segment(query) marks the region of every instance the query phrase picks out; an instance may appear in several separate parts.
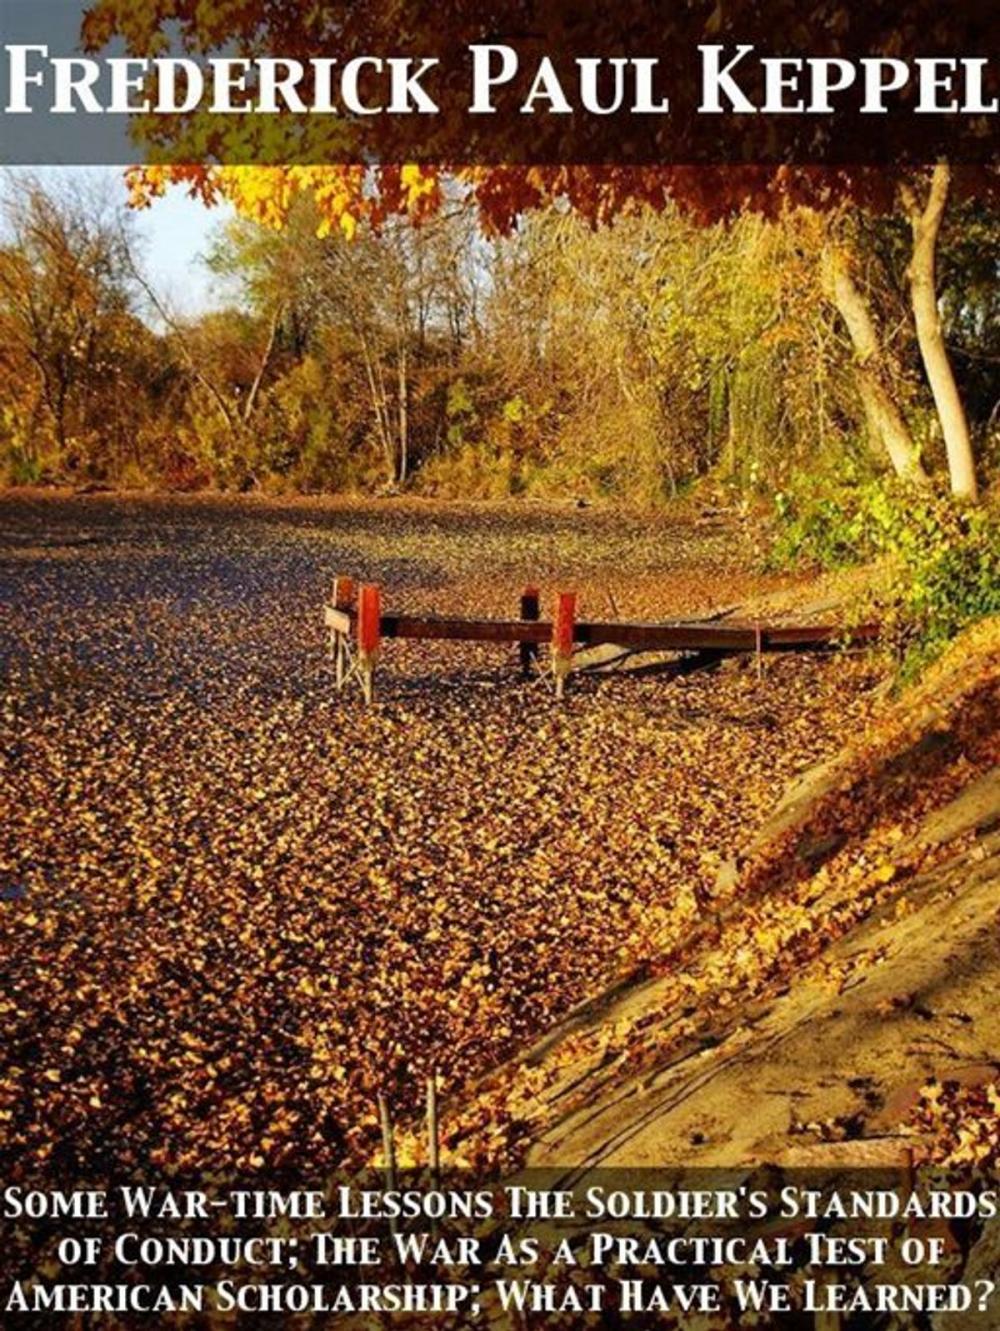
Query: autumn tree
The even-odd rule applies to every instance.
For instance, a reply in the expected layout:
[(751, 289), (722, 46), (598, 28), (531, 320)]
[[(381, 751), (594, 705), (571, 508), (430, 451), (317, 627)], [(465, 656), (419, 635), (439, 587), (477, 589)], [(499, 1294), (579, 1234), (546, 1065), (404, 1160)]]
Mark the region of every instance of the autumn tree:
[[(846, 207), (884, 212), (903, 211), (912, 229), (909, 281), (913, 326), (945, 443), (952, 490), (973, 499), (978, 488), (967, 420), (941, 330), (936, 269), (937, 246), (947, 204), (956, 194), (994, 199), (999, 181), (995, 168), (953, 170), (944, 159), (922, 171), (886, 166), (810, 168), (743, 164), (756, 147), (767, 162), (768, 117), (739, 126), (744, 141), (739, 159), (720, 170), (694, 166), (557, 166), (553, 156), (531, 158), (524, 140), (541, 127), (514, 116), (507, 131), (513, 165), (461, 168), (447, 178), (461, 177), (487, 229), (507, 231), (528, 211), (559, 201), (594, 223), (646, 206), (660, 211), (670, 201), (703, 221), (750, 211), (772, 215), (805, 206), (838, 220)], [(856, 8), (828, 0), (803, 8), (791, 0), (737, 1), (725, 6), (695, 3), (655, 14), (623, 7), (586, 11), (586, 32), (595, 50), (639, 49), (641, 35), (656, 39), (656, 49), (692, 51), (696, 40), (779, 36), (787, 48), (846, 54), (855, 49), (902, 53), (934, 48), (975, 50), (982, 39), (973, 16), (925, 2), (905, 9), (877, 0)], [(360, 219), (378, 222), (394, 212), (423, 220), (442, 204), (444, 172), (432, 164), (435, 133), (454, 149), (459, 138), (446, 127), (423, 130), (425, 166), (386, 165), (369, 172), (356, 165), (210, 168), (192, 166), (154, 168), (133, 176), (135, 199), (145, 203), (172, 179), (184, 181), (208, 201), (224, 195), (241, 211), (269, 225), (283, 225), (296, 195), (308, 192), (316, 201), (324, 227), (352, 233)], [(251, 54), (263, 47), (306, 57), (327, 32), (335, 32), (342, 48), (382, 49), (399, 31), (392, 14), (365, 7), (287, 5), (278, 10), (255, 3), (212, 11), (189, 0), (139, 8), (123, 0), (95, 0), (85, 30), (92, 47), (122, 35), (137, 53), (163, 37), (169, 18), (187, 51), (216, 51), (229, 43)], [(857, 389), (869, 430), (898, 474), (921, 481), (925, 470), (902, 410), (888, 387), (883, 341), (855, 273), (857, 256), (834, 224), (824, 245), (827, 295), (841, 314), (855, 351)], [(434, 34), (434, 49), (450, 53), (460, 38), (541, 27), (531, 40), (551, 51), (572, 40), (577, 7), (558, 3), (544, 8), (501, 3), (487, 21), (471, 7), (416, 5), (409, 15), (408, 31)], [(247, 161), (246, 129), (221, 127), (222, 157)], [(186, 125), (145, 126), (160, 148), (173, 134), (183, 141)], [(867, 127), (859, 127), (856, 146), (864, 150)], [(325, 160), (317, 141), (309, 162)], [(803, 149), (797, 160), (818, 160)], [(205, 126), (195, 121), (192, 142)]]
[(955, 494), (975, 499), (977, 492), (976, 472), (966, 411), (958, 392), (953, 369), (942, 330), (937, 277), (938, 242), (951, 188), (951, 172), (946, 163), (939, 163), (933, 169), (923, 197), (910, 181), (903, 182), (900, 195), (913, 233), (913, 246), (908, 273), (915, 326), (924, 367), (934, 398), (947, 452), (952, 488)]
[[(262, 229), (244, 221), (228, 227), (210, 260), (216, 272), (234, 282), (242, 304), (261, 323), (278, 330), (278, 342), (299, 357), (318, 351), (334, 375), (354, 380), (367, 405), (371, 433), (382, 459), (384, 482), (391, 486), (407, 482), (421, 441), (426, 454), (426, 430), (417, 429), (423, 399), (466, 347), (477, 318), (478, 285), (472, 228), (464, 209), (440, 214), (416, 230), (393, 219), (348, 241), (339, 229), (323, 235), (316, 208), (302, 199), (281, 231)], [(249, 392), (259, 401), (260, 381)]]
[[(938, 244), (952, 183), (952, 173), (946, 163), (940, 163), (929, 170), (900, 177), (895, 196), (912, 232), (912, 244), (906, 274), (915, 332), (926, 377), (932, 392), (946, 450), (953, 493), (974, 499), (977, 493), (976, 472), (966, 411), (959, 394), (942, 327), (937, 276)], [(849, 243), (844, 243), (842, 225), (839, 239), (833, 226), (823, 255), (827, 292), (843, 319), (855, 349), (859, 393), (873, 438), (880, 439), (898, 475), (922, 483), (927, 479), (918, 451), (899, 406), (885, 387), (885, 351), (872, 314), (854, 275), (855, 258)]]
[(15, 394), (23, 423), (21, 431), (28, 463), (37, 464), (46, 432), (51, 431), (59, 459), (72, 468), (79, 460), (73, 450), (93, 429), (107, 427), (109, 398), (123, 407), (120, 379), (144, 333), (135, 317), (125, 258), (127, 242), (121, 217), (107, 193), (76, 187), (60, 190), (48, 188), (36, 177), (11, 179), (3, 195), (3, 247), (0, 251), (0, 315), (8, 356), (18, 359), (28, 372), (28, 381), (7, 384), (8, 393)]
[(476, 278), (469, 261), (470, 232), (460, 216), (440, 214), (417, 230), (390, 219), (378, 230), (346, 243), (343, 237), (321, 242), (314, 276), (326, 324), (349, 331), (363, 365), (373, 422), (385, 461), (388, 483), (405, 485), (413, 465), (412, 420), (414, 394), (432, 364), (452, 364), (461, 351), (475, 321)]

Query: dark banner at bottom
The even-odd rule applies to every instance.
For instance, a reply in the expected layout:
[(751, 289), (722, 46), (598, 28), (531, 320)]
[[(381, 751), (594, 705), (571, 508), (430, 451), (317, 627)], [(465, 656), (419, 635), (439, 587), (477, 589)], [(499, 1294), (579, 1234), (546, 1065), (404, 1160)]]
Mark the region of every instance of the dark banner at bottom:
[(375, 1172), (317, 1182), (289, 1177), (167, 1177), (6, 1183), (0, 1196), (4, 1244), (0, 1265), (2, 1325), (189, 1326), (241, 1325), (262, 1319), (305, 1326), (584, 1327), (990, 1328), (1000, 1324), (1000, 1188), (994, 1175), (913, 1169), (905, 1162), (897, 1169), (564, 1169), (528, 1170), (502, 1181), (457, 1174)]

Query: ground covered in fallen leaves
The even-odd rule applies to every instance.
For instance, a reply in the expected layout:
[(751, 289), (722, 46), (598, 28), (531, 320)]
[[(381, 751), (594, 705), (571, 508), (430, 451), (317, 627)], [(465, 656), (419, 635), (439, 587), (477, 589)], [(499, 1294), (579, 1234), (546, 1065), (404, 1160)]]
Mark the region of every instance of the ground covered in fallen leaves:
[(575, 1004), (650, 960), (685, 920), (696, 926), (723, 860), (766, 818), (792, 776), (835, 751), (878, 707), (881, 668), (872, 656), (782, 658), (683, 679), (617, 677), (581, 680), (560, 709), (544, 686), (520, 682), (512, 649), (388, 643), (373, 708), (334, 692), (319, 609), (335, 572), (381, 582), (386, 607), (513, 615), (524, 582), (540, 582), (546, 610), (558, 589), (577, 589), (582, 616), (654, 618), (723, 609), (763, 590), (737, 535), (686, 516), (647, 519), (608, 512), (404, 502), (148, 500), (28, 495), (0, 498), (0, 732), (0, 1168), (144, 1165), (307, 1170), (368, 1157), (378, 1139), (373, 1099), (383, 1089), (401, 1117), (418, 1102), (430, 1069), (451, 1097), (534, 1039)]
[[(903, 1148), (919, 1149), (923, 1160), (996, 1166), (998, 1011), (997, 891), (1000, 869), (1000, 621), (970, 627), (922, 678), (878, 709), (868, 726), (846, 735), (842, 752), (790, 786), (781, 804), (720, 876), (707, 910), (686, 921), (679, 910), (663, 933), (650, 977), (607, 994), (602, 1004), (580, 1011), (521, 1059), (492, 1074), (461, 1108), (471, 1145), (511, 1163), (632, 1167), (676, 1161), (688, 1167), (715, 1167), (749, 1161), (780, 1161), (789, 1165), (831, 1163), (826, 1147), (843, 1144), (841, 1161), (898, 1164)], [(916, 1092), (927, 1082), (918, 1114)]]

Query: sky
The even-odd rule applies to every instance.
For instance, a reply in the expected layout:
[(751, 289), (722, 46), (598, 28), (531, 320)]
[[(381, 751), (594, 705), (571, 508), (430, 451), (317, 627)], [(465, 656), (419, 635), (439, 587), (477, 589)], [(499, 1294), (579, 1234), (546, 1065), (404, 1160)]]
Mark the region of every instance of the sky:
[[(176, 188), (149, 209), (134, 214), (134, 222), (144, 271), (160, 295), (178, 312), (196, 314), (225, 303), (225, 294), (218, 289), (217, 281), (200, 260), (211, 246), (213, 232), (232, 214), (224, 207), (208, 208)], [(108, 189), (120, 194), (122, 207), (126, 207), (127, 195), (120, 167), (44, 167), (27, 169), (31, 175), (58, 188), (96, 179), (107, 185)], [(20, 168), (8, 168), (0, 177), (0, 194), (15, 186)]]

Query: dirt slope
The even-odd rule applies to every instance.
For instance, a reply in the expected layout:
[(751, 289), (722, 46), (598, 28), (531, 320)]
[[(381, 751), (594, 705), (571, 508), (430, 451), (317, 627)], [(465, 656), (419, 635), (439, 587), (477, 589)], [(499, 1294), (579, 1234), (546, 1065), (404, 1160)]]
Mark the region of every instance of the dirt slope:
[[(1000, 836), (995, 833), (979, 842), (980, 858), (964, 853), (909, 885), (909, 912), (898, 920), (892, 900), (831, 947), (786, 993), (769, 991), (751, 1009), (706, 1026), (701, 1040), (622, 1082), (594, 1077), (594, 1101), (554, 1120), (539, 1137), (530, 1157), (538, 1163), (658, 1164), (668, 1160), (709, 1165), (756, 1159), (812, 1164), (839, 1156), (853, 1161), (892, 1162), (913, 1139), (901, 1132), (900, 1122), (922, 1084), (931, 1079), (993, 1078), (1000, 1069), (1000, 1017), (995, 998), (1000, 980), (1000, 937), (994, 924), (1000, 892)], [(993, 777), (991, 819), (1000, 818), (1000, 781)], [(655, 1005), (656, 987), (641, 996), (645, 1006)]]
[(1000, 873), (1000, 627), (993, 623), (968, 634), (918, 688), (891, 702), (866, 734), (849, 738), (844, 753), (796, 782), (755, 840), (734, 859), (723, 856), (714, 896), (701, 903), (700, 922), (651, 979), (595, 1001), (483, 1089), (480, 1104), (503, 1102), (524, 1160), (545, 1165), (723, 1164), (762, 1160), (809, 1164), (841, 1156), (852, 1161), (894, 1162), (915, 1138), (907, 1122), (921, 1086), (933, 1078), (976, 1084), (997, 1080), (1000, 1070), (1000, 935), (997, 930)]

